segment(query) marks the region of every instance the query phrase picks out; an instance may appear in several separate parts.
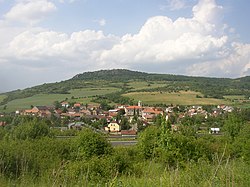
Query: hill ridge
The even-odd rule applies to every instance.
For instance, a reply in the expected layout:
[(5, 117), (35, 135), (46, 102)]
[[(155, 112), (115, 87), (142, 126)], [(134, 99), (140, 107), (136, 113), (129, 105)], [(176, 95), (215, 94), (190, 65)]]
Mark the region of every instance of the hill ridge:
[(200, 92), (208, 97), (219, 98), (223, 98), (224, 95), (244, 95), (248, 98), (250, 95), (250, 76), (235, 79), (227, 78), (196, 77), (181, 75), (151, 73), (149, 73), (124, 69), (108, 69), (104, 70), (92, 71), (80, 73), (76, 75), (70, 79), (64, 81), (52, 83), (45, 83), (41, 85), (35, 86), (21, 90), (16, 90), (0, 94), (0, 97), (4, 95), (4, 99), (0, 100), (0, 105), (5, 105), (9, 102), (16, 99), (20, 99), (30, 97), (39, 94), (70, 94), (70, 91), (75, 89), (90, 88), (98, 88), (107, 86), (119, 88), (124, 92), (131, 91), (131, 86), (128, 82), (146, 82), (148, 86), (153, 82), (160, 82), (165, 85), (160, 88), (153, 88), (149, 86), (141, 91), (166, 90), (164, 91), (173, 90), (191, 90)]

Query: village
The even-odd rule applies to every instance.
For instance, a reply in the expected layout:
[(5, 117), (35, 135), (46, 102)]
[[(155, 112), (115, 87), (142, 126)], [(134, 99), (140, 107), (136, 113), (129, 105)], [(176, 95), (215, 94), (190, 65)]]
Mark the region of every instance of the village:
[[(170, 123), (172, 131), (177, 131), (181, 120), (188, 117), (193, 118), (199, 116), (203, 121), (211, 117), (216, 117), (234, 110), (234, 108), (223, 104), (215, 106), (208, 111), (201, 106), (177, 106), (159, 107), (143, 106), (143, 103), (139, 100), (137, 105), (116, 105), (115, 107), (105, 111), (100, 104), (92, 104), (70, 103), (66, 101), (61, 101), (58, 107), (52, 106), (34, 106), (30, 109), (15, 112), (15, 115), (28, 116), (33, 116), (50, 119), (55, 118), (64, 121), (62, 124), (57, 124), (52, 128), (57, 128), (63, 131), (70, 129), (75, 129), (80, 130), (84, 127), (90, 127), (98, 131), (112, 135), (131, 136), (135, 136), (140, 131), (149, 125), (155, 124), (159, 116)], [(216, 124), (209, 127), (198, 127), (197, 132), (201, 131), (216, 134), (220, 133), (220, 128)], [(6, 122), (1, 122), (0, 126), (6, 125)], [(93, 125), (93, 123), (97, 124), (99, 125)]]

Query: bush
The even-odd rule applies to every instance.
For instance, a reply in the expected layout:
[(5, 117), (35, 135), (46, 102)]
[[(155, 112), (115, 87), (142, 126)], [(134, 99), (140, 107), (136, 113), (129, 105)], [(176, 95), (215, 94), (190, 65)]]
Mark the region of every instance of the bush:
[(78, 148), (79, 154), (80, 155), (76, 155), (80, 158), (78, 159), (85, 158), (89, 158), (93, 156), (100, 156), (105, 154), (109, 154), (112, 152), (112, 148), (111, 145), (103, 135), (96, 133), (93, 131), (89, 129), (84, 129), (83, 132), (82, 130), (76, 140), (76, 144)]
[(23, 140), (30, 139), (37, 139), (42, 137), (49, 136), (50, 135), (50, 131), (48, 125), (44, 122), (46, 121), (38, 121), (38, 119), (33, 119), (32, 121), (28, 121), (22, 124), (20, 124), (16, 127), (14, 129), (11, 134), (12, 138), (15, 139)]

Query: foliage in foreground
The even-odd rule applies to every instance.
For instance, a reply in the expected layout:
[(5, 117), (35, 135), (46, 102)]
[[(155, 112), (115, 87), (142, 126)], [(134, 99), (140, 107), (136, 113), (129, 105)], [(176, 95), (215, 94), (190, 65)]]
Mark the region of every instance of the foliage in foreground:
[[(250, 186), (250, 180), (248, 176), (250, 170), (250, 125), (239, 116), (241, 115), (232, 114), (227, 117), (224, 122), (224, 127), (226, 131), (225, 135), (216, 137), (209, 135), (198, 137), (186, 126), (178, 132), (172, 132), (166, 123), (163, 121), (157, 126), (152, 126), (147, 128), (140, 134), (137, 146), (125, 147), (112, 147), (104, 136), (87, 129), (80, 132), (75, 138), (67, 139), (56, 139), (49, 131), (45, 121), (41, 120), (31, 119), (19, 120), (14, 122), (11, 128), (0, 128), (0, 182), (1, 186)], [(34, 137), (32, 131), (37, 135)], [(235, 124), (233, 127), (231, 123)]]

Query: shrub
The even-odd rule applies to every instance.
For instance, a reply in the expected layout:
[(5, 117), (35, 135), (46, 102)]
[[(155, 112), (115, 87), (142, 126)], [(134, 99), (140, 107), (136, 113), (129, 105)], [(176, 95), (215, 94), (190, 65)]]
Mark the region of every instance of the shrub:
[(108, 154), (112, 152), (112, 148), (111, 145), (104, 136), (93, 131), (89, 129), (84, 129), (83, 132), (82, 130), (76, 140), (76, 144), (78, 148), (79, 154), (79, 159), (84, 158), (89, 158), (93, 156), (100, 156), (106, 154)]

